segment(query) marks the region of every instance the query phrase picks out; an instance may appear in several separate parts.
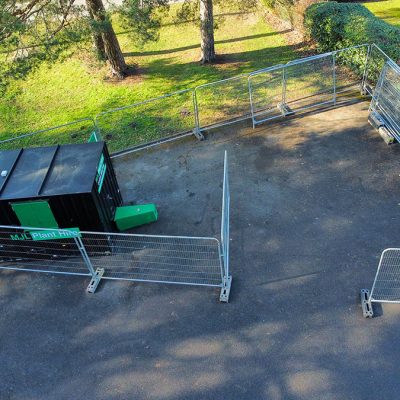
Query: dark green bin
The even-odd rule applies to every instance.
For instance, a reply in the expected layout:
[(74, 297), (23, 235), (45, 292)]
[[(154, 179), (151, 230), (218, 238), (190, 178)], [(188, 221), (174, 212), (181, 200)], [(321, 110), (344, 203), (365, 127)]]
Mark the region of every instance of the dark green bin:
[(157, 221), (158, 217), (158, 213), (155, 204), (147, 204), (143, 205), (126, 206), (117, 207), (114, 218), (115, 223), (119, 231), (123, 231), (142, 225)]

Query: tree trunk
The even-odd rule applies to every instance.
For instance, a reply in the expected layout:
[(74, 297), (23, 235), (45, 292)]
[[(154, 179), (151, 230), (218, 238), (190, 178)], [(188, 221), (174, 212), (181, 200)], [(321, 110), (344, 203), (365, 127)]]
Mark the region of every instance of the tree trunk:
[[(99, 60), (104, 61), (108, 58), (107, 57), (105, 53), (105, 48), (101, 32), (95, 27), (93, 27), (92, 32), (93, 42), (93, 46)], [(94, 21), (94, 17), (90, 9), (88, 9), (89, 14), (91, 19)]]
[(213, 0), (200, 0), (200, 4), (201, 40), (201, 63), (207, 63), (212, 62), (215, 58), (214, 35), (213, 7)]
[(118, 40), (114, 31), (110, 20), (106, 13), (102, 0), (86, 0), (86, 4), (89, 12), (93, 17), (94, 21), (98, 24), (99, 30), (104, 46), (104, 51), (110, 66), (112, 74), (122, 79), (127, 75), (128, 67), (125, 62)]

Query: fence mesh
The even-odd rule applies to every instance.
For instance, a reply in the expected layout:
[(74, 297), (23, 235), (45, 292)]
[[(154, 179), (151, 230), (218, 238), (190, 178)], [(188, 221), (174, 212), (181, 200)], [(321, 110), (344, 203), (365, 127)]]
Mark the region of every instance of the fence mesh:
[(216, 126), (224, 122), (251, 117), (250, 109), (248, 83), (248, 79), (247, 74), (233, 78), (199, 86), (195, 89), (198, 112), (198, 123), (200, 128)]
[(268, 119), (281, 115), (281, 112), (278, 107), (283, 101), (283, 88), (282, 84), (283, 80), (283, 67), (276, 67), (254, 73), (249, 76), (249, 84), (251, 96), (252, 109), (253, 117), (256, 122), (262, 122)]
[(333, 101), (334, 88), (333, 65), (333, 58), (331, 54), (326, 55), (294, 63), (289, 63), (284, 67), (285, 79), (285, 102), (293, 110), (299, 110), (308, 107), (328, 102)]
[(196, 88), (181, 91), (98, 114), (95, 119), (95, 123), (89, 118), (65, 125), (47, 129), (16, 137), (12, 140), (5, 140), (11, 136), (6, 133), (0, 134), (0, 148), (4, 149), (70, 143), (81, 143), (88, 140), (90, 135), (95, 129), (99, 130), (102, 138), (108, 143), (111, 153), (121, 153), (136, 147), (152, 145), (156, 142), (168, 140), (186, 134), (197, 133), (202, 130), (227, 124), (251, 117), (254, 125), (272, 118), (313, 107), (336, 103), (337, 95), (345, 92), (346, 96), (361, 84), (366, 93), (372, 95), (385, 62), (391, 59), (375, 45), (360, 45), (290, 62), (286, 64), (202, 85)]
[(383, 251), (370, 295), (370, 300), (373, 302), (389, 302), (400, 303), (400, 249), (392, 248), (394, 249), (387, 249)]
[(124, 234), (82, 232), (82, 241), (94, 269), (99, 268), (105, 268), (103, 278), (125, 280), (172, 283), (221, 287), (221, 267), (218, 240), (213, 238), (199, 238), (155, 236)]
[(390, 62), (386, 62), (377, 86), (374, 92), (371, 103), (371, 110), (376, 112), (385, 120), (385, 125), (392, 135), (400, 142), (400, 68)]
[(42, 272), (48, 272), (62, 274), (91, 276), (88, 268), (84, 261), (74, 238), (69, 238), (54, 240), (33, 239), (32, 232), (40, 232), (45, 233), (49, 230), (41, 230), (38, 228), (27, 229), (18, 227), (8, 227), (2, 226), (0, 229), (0, 269)]
[(94, 120), (89, 118), (85, 118), (80, 120), (50, 128), (28, 133), (21, 135), (19, 132), (18, 136), (12, 137), (8, 134), (4, 133), (0, 135), (0, 149), (4, 150), (9, 149), (17, 149), (25, 147), (29, 147), (50, 146), (60, 144), (77, 144), (87, 142), (91, 136), (93, 132), (96, 132), (96, 126)]
[(364, 83), (366, 92), (372, 95), (374, 90), (375, 89), (384, 66), (387, 61), (391, 61), (390, 59), (380, 48), (373, 44), (370, 46), (369, 51), (367, 64), (365, 70)]
[(336, 51), (334, 55), (335, 59), (335, 66), (336, 94), (352, 91), (356, 91), (359, 93), (361, 84), (367, 61), (368, 50), (369, 46), (363, 45)]
[(125, 149), (187, 132), (191, 132), (195, 126), (195, 113), (193, 101), (193, 90), (185, 90), (140, 103), (112, 110), (99, 114), (96, 118), (96, 123), (100, 132), (102, 139), (106, 141), (111, 152), (115, 153)]

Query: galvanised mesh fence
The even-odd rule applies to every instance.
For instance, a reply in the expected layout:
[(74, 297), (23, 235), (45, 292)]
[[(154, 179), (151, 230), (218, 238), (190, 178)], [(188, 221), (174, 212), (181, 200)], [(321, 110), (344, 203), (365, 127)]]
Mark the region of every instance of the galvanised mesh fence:
[(0, 135), (0, 149), (4, 150), (9, 149), (17, 149), (25, 147), (32, 147), (49, 146), (61, 144), (75, 144), (84, 143), (90, 140), (91, 137), (98, 139), (97, 128), (94, 119), (90, 118), (84, 118), (72, 122), (44, 129), (13, 137), (7, 134)]
[(390, 58), (375, 45), (364, 44), (292, 61), (287, 63), (199, 86), (100, 113), (93, 119), (89, 118), (64, 125), (10, 138), (6, 132), (0, 138), (0, 149), (44, 145), (70, 143), (81, 143), (87, 141), (94, 130), (98, 133), (98, 139), (106, 141), (114, 157), (129, 152), (183, 136), (194, 135), (201, 140), (203, 131), (246, 119), (251, 119), (254, 126), (269, 119), (281, 117), (305, 110), (334, 105), (339, 101), (357, 97), (360, 93), (372, 95), (384, 65)]
[(122, 151), (127, 150), (134, 146), (147, 145), (155, 143), (162, 138), (172, 138), (186, 133), (191, 134), (196, 124), (196, 114), (192, 89), (177, 92), (146, 101), (110, 110), (99, 114), (95, 117), (96, 125), (102, 139), (107, 142), (110, 152), (116, 154)]
[(223, 194), (221, 215), (221, 238), (153, 235), (107, 232), (83, 232), (76, 228), (64, 229), (50, 229), (30, 227), (0, 226), (0, 270), (9, 270), (85, 276), (92, 277), (88, 288), (88, 292), (94, 292), (101, 279), (119, 280), (216, 287), (221, 289), (220, 302), (228, 302), (231, 283), (229, 272), (229, 215), (230, 199), (228, 177), (228, 159), (225, 151), (224, 165)]
[(370, 110), (378, 115), (383, 121), (385, 126), (393, 137), (400, 142), (400, 67), (390, 61), (385, 62), (382, 72), (375, 90), (373, 94), (371, 103)]

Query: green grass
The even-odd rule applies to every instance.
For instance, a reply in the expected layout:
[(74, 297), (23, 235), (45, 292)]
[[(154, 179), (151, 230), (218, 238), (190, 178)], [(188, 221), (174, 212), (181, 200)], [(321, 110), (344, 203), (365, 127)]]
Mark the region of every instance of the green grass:
[(376, 1), (364, 3), (362, 4), (366, 7), (378, 17), (389, 23), (398, 27), (400, 27), (400, 0), (386, 0), (382, 1)]
[[(106, 68), (98, 68), (90, 58), (77, 54), (53, 65), (44, 65), (24, 81), (16, 82), (11, 86), (10, 94), (0, 100), (0, 139), (69, 122), (84, 117), (93, 116), (102, 111), (159, 96), (163, 94), (234, 76), (238, 74), (285, 62), (296, 57), (292, 48), (285, 43), (284, 36), (267, 25), (260, 14), (229, 14), (219, 18), (219, 28), (216, 32), (216, 50), (219, 56), (219, 62), (213, 65), (200, 65), (198, 61), (200, 54), (198, 28), (192, 23), (172, 24), (171, 15), (166, 17), (158, 42), (148, 44), (142, 48), (136, 47), (128, 34), (117, 28), (119, 39), (128, 64), (138, 65), (137, 74), (120, 83), (105, 79)], [(168, 102), (151, 105), (113, 116), (112, 121), (104, 121), (105, 127), (113, 131), (108, 138), (113, 141), (112, 150), (116, 150), (133, 142), (147, 141), (157, 137), (160, 129), (170, 127), (183, 129), (192, 124), (193, 115), (189, 112), (190, 102), (186, 97), (183, 101), (179, 98), (170, 100), (170, 105), (175, 111), (167, 113)], [(63, 129), (63, 134), (44, 134), (34, 144), (53, 143), (62, 135), (65, 141), (78, 141), (77, 134), (69, 138)], [(79, 125), (76, 130), (87, 133), (87, 128)], [(123, 120), (118, 126), (118, 120)]]

